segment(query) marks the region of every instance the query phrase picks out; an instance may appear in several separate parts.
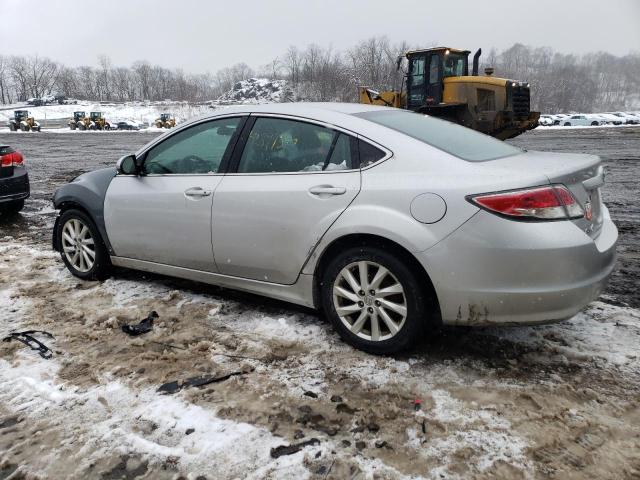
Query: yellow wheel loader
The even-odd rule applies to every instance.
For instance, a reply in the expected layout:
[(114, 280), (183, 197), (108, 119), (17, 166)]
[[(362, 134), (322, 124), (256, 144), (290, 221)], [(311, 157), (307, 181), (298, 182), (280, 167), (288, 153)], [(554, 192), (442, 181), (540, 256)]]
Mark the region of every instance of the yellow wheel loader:
[(110, 130), (111, 126), (109, 122), (103, 116), (102, 112), (90, 112), (89, 123), (89, 129), (94, 130)]
[(8, 121), (8, 126), (11, 131), (33, 131), (40, 132), (41, 128), (39, 123), (30, 114), (27, 110), (15, 110), (14, 113), (14, 118)]
[(360, 103), (383, 105), (410, 110), (434, 116), (457, 123), (503, 140), (514, 137), (537, 126), (540, 112), (530, 112), (530, 87), (528, 83), (493, 76), (493, 68), (486, 68), (483, 76), (478, 75), (478, 67), (481, 48), (474, 55), (471, 75), (469, 75), (468, 57), (471, 51), (442, 47), (409, 51), (398, 58), (398, 70), (406, 58), (407, 70), (403, 78), (400, 91), (377, 91), (364, 86), (358, 87)]
[(82, 111), (76, 111), (73, 118), (69, 120), (68, 124), (71, 130), (85, 130), (89, 128), (90, 121), (88, 117), (86, 116), (86, 112)]
[(162, 113), (159, 118), (155, 120), (155, 126), (158, 128), (171, 128), (175, 127), (176, 123), (175, 119), (171, 114), (167, 113)]

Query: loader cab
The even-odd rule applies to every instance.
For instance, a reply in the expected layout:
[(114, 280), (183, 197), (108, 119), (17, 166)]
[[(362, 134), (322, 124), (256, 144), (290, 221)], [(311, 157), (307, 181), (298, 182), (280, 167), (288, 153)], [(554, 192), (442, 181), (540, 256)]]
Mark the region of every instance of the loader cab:
[(160, 118), (162, 122), (166, 122), (171, 119), (171, 114), (167, 113), (162, 113), (160, 116)]
[(76, 122), (84, 118), (85, 118), (86, 114), (84, 111), (77, 111), (75, 112), (74, 113), (74, 121), (76, 121)]
[(29, 112), (26, 110), (17, 110), (15, 111), (14, 112), (14, 119), (19, 122), (23, 120), (25, 120), (29, 118)]
[(91, 121), (95, 121), (98, 120), (102, 118), (102, 112), (90, 112), (90, 117)]
[(447, 77), (468, 75), (468, 57), (469, 51), (452, 49), (443, 47), (429, 49), (410, 51), (405, 54), (408, 62), (407, 81), (407, 109), (416, 110), (425, 105), (436, 105), (441, 103), (443, 99), (443, 79)]

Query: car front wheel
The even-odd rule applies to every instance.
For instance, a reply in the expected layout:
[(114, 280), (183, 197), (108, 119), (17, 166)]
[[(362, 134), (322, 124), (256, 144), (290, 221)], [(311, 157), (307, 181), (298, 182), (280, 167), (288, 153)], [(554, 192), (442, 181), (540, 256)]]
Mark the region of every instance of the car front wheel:
[(412, 344), (421, 338), (429, 319), (428, 301), (423, 287), (415, 274), (407, 264), (392, 254), (380, 248), (363, 246), (350, 249), (342, 253), (332, 260), (325, 270), (322, 280), (322, 302), (324, 310), (343, 340), (355, 347), (374, 354), (388, 354), (409, 348)]
[(66, 266), (73, 275), (84, 280), (98, 280), (106, 277), (110, 266), (109, 256), (95, 224), (85, 213), (79, 210), (71, 209), (61, 214), (59, 221), (57, 245), (59, 245), (61, 256)]

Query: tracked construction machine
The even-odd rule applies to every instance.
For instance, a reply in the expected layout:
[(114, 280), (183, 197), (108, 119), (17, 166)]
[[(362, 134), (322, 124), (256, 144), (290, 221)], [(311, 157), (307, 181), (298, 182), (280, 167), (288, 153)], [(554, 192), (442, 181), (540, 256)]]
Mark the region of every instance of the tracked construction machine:
[(460, 124), (503, 140), (514, 137), (537, 126), (540, 113), (530, 111), (530, 85), (525, 82), (497, 77), (493, 77), (493, 68), (485, 68), (485, 75), (478, 75), (478, 68), (481, 49), (474, 54), (471, 74), (469, 74), (468, 57), (471, 51), (442, 47), (409, 51), (399, 57), (397, 65), (399, 70), (405, 62), (407, 68), (399, 91), (377, 91), (365, 86), (358, 87), (360, 103), (384, 105), (406, 109), (434, 116)]

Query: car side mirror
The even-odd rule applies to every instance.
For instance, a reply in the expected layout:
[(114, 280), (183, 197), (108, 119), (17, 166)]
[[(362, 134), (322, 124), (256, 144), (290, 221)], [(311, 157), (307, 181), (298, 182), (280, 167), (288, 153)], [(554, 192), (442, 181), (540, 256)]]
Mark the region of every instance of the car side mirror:
[(116, 166), (118, 174), (127, 175), (139, 175), (142, 166), (140, 161), (134, 154), (130, 154), (122, 157), (119, 159)]

